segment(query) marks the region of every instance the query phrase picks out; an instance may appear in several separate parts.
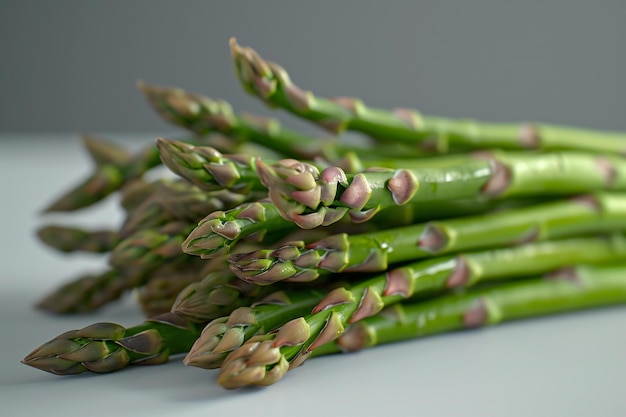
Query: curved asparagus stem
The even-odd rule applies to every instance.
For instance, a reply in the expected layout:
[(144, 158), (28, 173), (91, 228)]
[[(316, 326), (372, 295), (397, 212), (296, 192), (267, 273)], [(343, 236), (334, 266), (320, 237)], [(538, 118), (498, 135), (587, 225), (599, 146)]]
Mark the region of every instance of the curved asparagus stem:
[(196, 147), (186, 143), (158, 138), (157, 143), (163, 163), (174, 173), (190, 181), (202, 190), (209, 191), (225, 189), (235, 192), (245, 194), (251, 191), (266, 191), (265, 187), (260, 182), (256, 174), (255, 162), (257, 158), (251, 155), (223, 155), (215, 149), (207, 146)]
[(172, 313), (150, 318), (141, 325), (126, 328), (118, 324), (110, 323), (97, 323), (78, 330), (69, 331), (60, 335), (36, 349), (23, 359), (21, 363), (58, 375), (68, 375), (86, 372), (104, 373), (121, 370), (129, 365), (153, 365), (167, 362), (170, 355), (187, 352), (200, 333), (201, 326), (191, 323)]
[[(356, 322), (344, 334), (339, 313), (331, 313), (326, 321), (315, 322), (317, 328), (323, 329), (313, 345), (324, 345), (337, 339), (338, 351), (352, 351), (376, 345), (456, 330), (475, 328), (512, 320), (558, 313), (587, 308), (603, 306), (626, 302), (626, 266), (592, 266), (580, 265), (542, 276), (486, 288), (475, 289), (462, 293), (453, 293), (425, 301), (419, 301), (408, 304), (395, 304), (381, 313)], [(301, 345), (289, 346), (293, 341), (301, 341), (308, 328), (304, 319), (300, 318), (288, 323), (277, 332), (251, 340), (230, 354), (223, 363), (218, 381), (223, 387), (231, 389), (254, 385), (270, 385), (281, 379), (288, 370), (296, 368), (312, 353)], [(321, 351), (326, 354), (334, 349), (325, 347)]]
[(586, 130), (559, 126), (528, 123), (523, 125), (482, 123), (471, 120), (456, 120), (422, 115), (417, 110), (399, 109), (388, 111), (368, 107), (358, 99), (343, 97), (328, 99), (316, 96), (312, 92), (303, 90), (294, 84), (285, 70), (277, 64), (264, 60), (251, 48), (239, 46), (233, 37), (230, 45), (236, 73), (242, 85), (247, 92), (258, 97), (272, 107), (279, 107), (310, 121), (335, 134), (348, 130), (358, 131), (380, 140), (415, 144), (424, 149), (435, 149), (440, 152), (447, 152), (449, 148), (491, 149), (496, 148), (515, 150), (533, 149), (552, 150), (573, 149), (592, 152), (626, 154), (626, 134)]
[(37, 232), (38, 238), (49, 246), (66, 253), (77, 252), (105, 253), (110, 251), (116, 246), (120, 239), (119, 233), (111, 230), (85, 230), (80, 228), (60, 225), (47, 225), (40, 228)]
[(216, 100), (178, 88), (150, 85), (141, 81), (138, 86), (155, 111), (165, 120), (199, 135), (203, 135), (217, 131), (229, 136), (247, 140), (275, 150), (286, 157), (312, 159), (319, 157), (326, 159), (335, 160), (349, 152), (356, 152), (362, 158), (376, 157), (413, 158), (428, 155), (414, 148), (389, 146), (375, 149), (362, 146), (346, 146), (333, 139), (313, 138), (283, 127), (278, 119), (262, 117), (245, 113), (236, 114), (228, 103), (222, 100)]
[[(384, 308), (407, 299), (419, 297), (423, 298), (451, 289), (469, 288), (484, 282), (492, 282), (544, 273), (578, 263), (602, 263), (622, 261), (626, 258), (626, 239), (622, 234), (609, 237), (574, 238), (566, 240), (542, 242), (510, 248), (502, 248), (463, 253), (420, 261), (388, 271), (382, 275), (358, 282), (350, 287), (339, 287), (327, 294), (308, 315), (295, 318), (284, 325), (284, 329), (279, 331), (274, 339), (274, 346), (279, 348), (281, 354), (290, 365), (302, 363), (319, 347), (339, 338), (349, 325), (376, 314)], [(197, 361), (203, 361), (203, 356), (199, 355)]]
[(517, 245), (525, 243), (595, 233), (611, 232), (626, 229), (626, 194), (612, 193), (600, 193), (592, 195), (508, 210), (487, 215), (471, 216), (430, 222), (375, 232), (350, 235), (344, 233), (333, 235), (312, 243), (294, 242), (277, 248), (230, 255), (231, 270), (242, 279), (262, 285), (266, 285), (283, 280), (299, 282), (311, 281), (331, 272), (374, 272), (386, 270), (389, 264), (420, 259), (464, 250)]
[(479, 154), (462, 159), (455, 158), (456, 164), (431, 167), (427, 163), (418, 168), (383, 169), (375, 168), (351, 175), (336, 167), (327, 168), (320, 173), (314, 165), (292, 160), (283, 160), (272, 166), (257, 160), (257, 171), (262, 182), (269, 190), (269, 196), (284, 217), (305, 229), (334, 223), (348, 214), (353, 222), (365, 222), (382, 209), (409, 203), (465, 199), (484, 199), (532, 196), (555, 196), (591, 192), (604, 189), (613, 190), (626, 190), (626, 163), (619, 158), (610, 156), (599, 156), (574, 152), (538, 154), (493, 152)]
[(256, 303), (251, 307), (239, 307), (228, 316), (219, 318), (212, 321), (204, 328), (201, 335), (194, 344), (183, 362), (187, 365), (211, 369), (219, 367), (228, 354), (240, 347), (254, 335), (267, 333), (281, 326), (290, 320), (305, 314), (319, 302), (324, 295), (324, 291), (312, 289), (305, 289), (298, 291), (281, 291), (273, 293)]

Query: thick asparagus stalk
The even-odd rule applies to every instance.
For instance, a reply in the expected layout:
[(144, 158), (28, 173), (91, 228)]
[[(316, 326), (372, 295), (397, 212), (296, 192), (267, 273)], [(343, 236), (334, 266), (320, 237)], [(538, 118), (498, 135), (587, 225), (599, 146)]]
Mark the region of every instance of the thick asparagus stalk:
[(313, 165), (292, 160), (285, 160), (271, 166), (261, 161), (257, 161), (257, 168), (261, 181), (269, 190), (269, 196), (284, 217), (305, 229), (331, 224), (349, 214), (354, 222), (365, 222), (382, 209), (409, 203), (465, 199), (504, 198), (530, 196), (552, 196), (591, 192), (604, 189), (615, 190), (626, 190), (626, 163), (619, 158), (609, 156), (601, 157), (585, 153), (569, 152), (538, 154), (496, 152), (469, 156), (463, 161), (459, 158), (454, 158), (456, 163), (439, 167), (429, 167), (427, 163), (418, 168), (383, 169), (375, 168), (352, 175), (337, 167), (326, 168), (321, 172)]
[[(383, 275), (360, 281), (351, 286), (338, 287), (326, 295), (307, 316), (295, 318), (287, 324), (287, 328), (299, 329), (298, 336), (307, 335), (306, 339), (292, 339), (282, 345), (281, 352), (290, 354), (285, 358), (291, 363), (298, 355), (303, 361), (317, 347), (340, 336), (348, 325), (375, 314), (384, 308), (403, 300), (418, 297), (422, 298), (447, 290), (471, 287), (483, 282), (491, 282), (544, 273), (576, 263), (602, 263), (626, 260), (626, 240), (622, 234), (609, 237), (592, 237), (534, 243), (511, 248), (502, 248), (471, 252), (420, 261), (388, 271)], [(215, 345), (212, 339), (215, 335), (205, 330), (187, 356), (186, 361), (195, 366), (204, 367), (218, 366), (223, 354), (211, 351)], [(285, 331), (281, 337), (287, 338), (291, 333)]]
[(208, 368), (217, 368), (230, 352), (242, 346), (242, 344), (256, 334), (265, 334), (281, 326), (292, 319), (304, 315), (314, 307), (324, 296), (324, 291), (311, 289), (305, 289), (298, 291), (280, 291), (269, 295), (250, 307), (239, 307), (228, 316), (213, 320), (202, 330), (202, 337), (195, 342), (184, 361), (186, 365)]
[(145, 365), (160, 364), (168, 361), (170, 355), (187, 352), (200, 333), (202, 326), (187, 321), (173, 313), (168, 313), (163, 315), (150, 318), (141, 325), (127, 328), (115, 323), (97, 323), (78, 330), (69, 331), (60, 335), (36, 349), (23, 359), (22, 363), (58, 375), (68, 375), (86, 372), (104, 373), (120, 370), (129, 365)]
[(487, 215), (478, 215), (424, 223), (375, 232), (349, 235), (345, 233), (336, 234), (308, 244), (302, 241), (293, 242), (274, 249), (266, 249), (248, 253), (230, 255), (231, 270), (242, 279), (264, 285), (283, 280), (302, 282), (315, 280), (321, 275), (333, 272), (368, 272), (385, 271), (390, 264), (467, 250), (504, 246), (518, 245), (524, 243), (596, 233), (610, 232), (626, 229), (626, 194), (612, 193), (600, 193), (591, 195), (508, 210)]
[[(380, 314), (358, 321), (347, 329), (336, 343), (342, 351), (352, 351), (371, 346), (456, 330), (474, 328), (519, 319), (626, 302), (626, 266), (592, 266), (580, 265), (542, 276), (485, 288), (477, 288), (464, 293), (453, 293), (430, 300), (394, 305)], [(335, 340), (343, 331), (339, 313), (331, 313), (327, 321), (316, 323), (316, 328), (323, 328), (321, 335), (307, 348), (299, 344), (289, 347), (290, 343), (303, 341), (308, 328), (304, 319), (289, 322), (277, 332), (252, 339), (230, 354), (223, 363), (218, 381), (223, 387), (231, 389), (252, 385), (270, 385), (281, 379), (287, 371), (300, 365), (311, 353), (310, 346), (322, 345)], [(322, 348), (324, 353), (330, 352), (333, 348)]]
[(482, 149), (495, 148), (514, 150), (534, 149), (551, 150), (573, 149), (592, 152), (626, 154), (626, 134), (595, 131), (532, 123), (519, 125), (511, 124), (491, 124), (468, 120), (456, 120), (422, 115), (418, 111), (409, 109), (397, 109), (392, 112), (368, 107), (358, 99), (343, 97), (328, 99), (316, 96), (312, 92), (303, 90), (294, 84), (285, 70), (277, 64), (264, 60), (251, 48), (239, 46), (233, 37), (230, 44), (236, 73), (246, 92), (257, 96), (272, 107), (279, 107), (308, 120), (335, 134), (348, 130), (358, 131), (380, 140), (417, 144), (424, 149), (434, 149), (444, 153), (450, 148)]

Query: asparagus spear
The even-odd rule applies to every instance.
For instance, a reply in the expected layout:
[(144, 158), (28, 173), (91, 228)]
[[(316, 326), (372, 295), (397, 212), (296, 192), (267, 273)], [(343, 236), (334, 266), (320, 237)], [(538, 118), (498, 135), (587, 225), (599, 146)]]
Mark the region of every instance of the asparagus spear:
[(142, 324), (127, 328), (115, 323), (96, 323), (81, 329), (67, 332), (60, 335), (36, 349), (23, 359), (21, 363), (58, 375), (68, 375), (86, 372), (104, 373), (120, 370), (129, 365), (145, 365), (160, 364), (168, 361), (170, 355), (187, 352), (200, 333), (201, 326), (187, 321), (172, 312), (149, 319)]
[(60, 225), (48, 225), (40, 228), (37, 232), (39, 239), (49, 246), (66, 253), (80, 251), (84, 252), (101, 253), (110, 252), (120, 240), (120, 236), (117, 232), (110, 230), (85, 230), (80, 228)]
[(46, 208), (45, 212), (72, 211), (92, 205), (121, 188), (124, 184), (140, 177), (149, 169), (160, 164), (158, 150), (152, 146), (132, 156), (129, 152), (116, 145), (91, 136), (83, 136), (83, 142), (95, 165), (95, 169), (92, 175), (57, 199)]
[(251, 191), (266, 191), (265, 187), (260, 183), (256, 174), (255, 162), (257, 158), (255, 156), (242, 154), (238, 155), (223, 155), (213, 147), (197, 147), (183, 142), (158, 138), (157, 145), (163, 162), (170, 170), (183, 178), (187, 179), (201, 189), (207, 191), (226, 189), (235, 192), (245, 194)]
[(61, 286), (45, 296), (37, 302), (36, 306), (40, 309), (59, 314), (78, 313), (93, 311), (105, 304), (112, 301), (119, 299), (126, 289), (124, 286), (117, 285), (124, 280), (118, 271), (114, 269), (108, 269), (104, 271), (96, 274), (85, 274)]
[(332, 235), (318, 241), (306, 244), (301, 240), (275, 248), (230, 255), (231, 270), (242, 279), (262, 285), (284, 280), (299, 282), (311, 281), (331, 272), (368, 272), (385, 271), (390, 264), (466, 250), (512, 245), (587, 234), (609, 232), (626, 229), (626, 194), (612, 193), (599, 193), (590, 195), (514, 209), (486, 215), (471, 216), (424, 223), (375, 232), (349, 235), (345, 233)]
[(269, 190), (269, 196), (284, 217), (305, 229), (331, 224), (348, 214), (355, 223), (367, 221), (383, 208), (410, 203), (478, 198), (504, 198), (525, 196), (562, 195), (590, 192), (603, 189), (626, 190), (626, 163), (616, 157), (607, 156), (603, 157), (575, 152), (565, 152), (542, 154), (510, 153), (497, 152), (470, 156), (464, 161), (453, 165), (429, 168), (427, 164), (418, 168), (383, 169), (375, 168), (352, 175), (345, 173), (340, 167), (330, 167), (320, 172), (313, 164), (285, 160), (271, 166), (261, 161), (256, 161), (260, 180)]
[(173, 222), (156, 229), (143, 230), (121, 241), (110, 254), (109, 261), (111, 268), (99, 274), (82, 276), (64, 285), (47, 295), (37, 304), (38, 308), (58, 313), (71, 313), (92, 311), (111, 301), (118, 299), (125, 291), (142, 286), (149, 280), (151, 275), (163, 267), (172, 268), (178, 268), (185, 264), (182, 268), (201, 268), (202, 260), (186, 256), (182, 253), (181, 244), (192, 226), (184, 222)]
[(155, 86), (140, 82), (138, 86), (153, 108), (161, 117), (198, 135), (203, 135), (217, 131), (229, 136), (250, 141), (273, 149), (286, 157), (312, 159), (319, 157), (332, 160), (337, 159), (349, 152), (354, 152), (365, 158), (373, 157), (414, 158), (426, 155), (414, 148), (388, 146), (376, 149), (369, 147), (344, 145), (333, 139), (316, 139), (283, 127), (277, 119), (262, 117), (246, 113), (236, 114), (228, 103), (222, 100), (214, 100), (205, 96), (191, 93), (179, 88)]
[(197, 282), (190, 284), (180, 291), (173, 304), (171, 311), (191, 321), (202, 323), (206, 323), (212, 320), (229, 314), (238, 307), (248, 306), (276, 290), (272, 287), (264, 287), (244, 282), (227, 270), (218, 269), (208, 274)]
[(210, 369), (219, 367), (226, 356), (231, 352), (242, 346), (242, 344), (256, 334), (265, 334), (281, 326), (290, 320), (307, 313), (323, 298), (325, 292), (311, 288), (298, 291), (280, 291), (269, 295), (250, 307), (239, 307), (228, 316), (212, 320), (202, 331), (202, 337), (195, 342), (184, 361), (186, 365), (201, 367)]
[[(565, 240), (534, 243), (511, 248), (501, 248), (450, 255), (417, 262), (388, 271), (383, 275), (360, 281), (351, 286), (338, 287), (326, 295), (307, 316), (295, 318), (285, 327), (301, 329), (297, 334), (308, 336), (298, 340), (292, 339), (281, 347), (281, 353), (290, 353), (286, 358), (290, 363), (298, 356), (305, 358), (320, 345), (340, 336), (349, 324), (378, 313), (383, 308), (404, 300), (418, 297), (422, 298), (451, 289), (469, 288), (483, 282), (491, 282), (544, 273), (576, 263), (599, 263), (613, 262), (626, 259), (626, 239), (622, 234), (609, 237), (573, 238)], [(219, 362), (224, 356), (220, 350), (215, 351), (215, 333), (206, 329), (187, 355), (186, 362), (195, 366), (204, 367), (219, 366)], [(254, 333), (242, 341), (247, 341)]]
[(258, 198), (254, 193), (243, 194), (233, 193), (226, 190), (220, 190), (208, 192), (201, 190), (195, 186), (182, 180), (173, 181), (166, 179), (161, 179), (150, 185), (152, 192), (144, 198), (140, 204), (129, 212), (120, 230), (122, 236), (127, 237), (139, 230), (158, 227), (172, 221), (184, 221), (195, 224), (210, 211), (229, 209), (246, 201)]
[[(409, 304), (395, 304), (378, 315), (366, 318), (351, 325), (336, 343), (342, 351), (352, 351), (371, 346), (456, 330), (475, 328), (507, 321), (626, 302), (626, 266), (595, 266), (579, 265), (542, 276), (485, 288), (478, 288), (462, 293), (452, 293), (431, 300), (414, 302)], [(225, 388), (232, 389), (252, 385), (270, 385), (281, 379), (288, 370), (296, 368), (311, 354), (310, 347), (303, 348), (300, 344), (307, 332), (306, 322), (302, 318), (285, 324), (278, 332), (253, 338), (229, 355), (223, 363), (218, 381)], [(317, 327), (323, 327), (322, 333), (313, 343), (313, 347), (331, 342), (343, 332), (339, 313), (332, 313), (326, 322), (316, 323)], [(321, 348), (325, 354), (334, 348)]]
[(626, 150), (626, 134), (586, 130), (559, 126), (530, 123), (520, 125), (510, 124), (491, 124), (468, 120), (456, 120), (422, 115), (418, 111), (409, 109), (397, 109), (391, 112), (366, 106), (362, 101), (354, 98), (341, 97), (330, 99), (315, 96), (312, 92), (303, 90), (294, 84), (285, 70), (277, 64), (264, 60), (251, 48), (239, 46), (233, 37), (230, 45), (236, 73), (242, 85), (247, 92), (258, 97), (272, 107), (279, 107), (308, 120), (333, 133), (338, 134), (346, 130), (358, 131), (380, 140), (417, 144), (423, 149), (434, 149), (445, 153), (450, 148), (465, 148), (474, 149), (497, 148), (513, 150), (535, 149), (550, 150), (572, 149), (591, 152), (625, 154)]

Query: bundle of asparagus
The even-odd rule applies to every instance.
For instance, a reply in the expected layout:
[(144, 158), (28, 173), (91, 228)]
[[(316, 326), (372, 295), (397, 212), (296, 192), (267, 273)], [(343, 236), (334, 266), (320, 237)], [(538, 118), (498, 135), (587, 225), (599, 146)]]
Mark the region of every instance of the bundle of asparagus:
[[(40, 239), (59, 250), (108, 253), (110, 270), (76, 279), (43, 299), (38, 306), (51, 311), (68, 313), (92, 310), (136, 287), (147, 321), (129, 329), (114, 323), (98, 323), (60, 335), (33, 351), (22, 362), (58, 375), (115, 371), (132, 364), (165, 363), (170, 355), (185, 353), (184, 364), (204, 368), (221, 368), (217, 382), (226, 388), (273, 384), (312, 356), (357, 350), (381, 344), (455, 330), (475, 328), (506, 321), (626, 302), (626, 161), (626, 135), (536, 124), (496, 125), (423, 116), (414, 110), (375, 110), (352, 98), (323, 99), (294, 85), (284, 69), (231, 40), (231, 50), (236, 72), (245, 90), (267, 102), (317, 124), (336, 135), (350, 128), (372, 138), (362, 145), (344, 145), (339, 137), (317, 139), (281, 127), (276, 120), (235, 113), (228, 103), (178, 89), (138, 84), (148, 101), (162, 117), (196, 135), (188, 140), (157, 139), (156, 145), (134, 156), (121, 148), (89, 137), (84, 144), (97, 165), (93, 176), (49, 206), (49, 211), (69, 211), (91, 205), (120, 189), (127, 218), (118, 231), (91, 231), (52, 225), (40, 229)], [(178, 179), (144, 180), (143, 173), (162, 162)]]

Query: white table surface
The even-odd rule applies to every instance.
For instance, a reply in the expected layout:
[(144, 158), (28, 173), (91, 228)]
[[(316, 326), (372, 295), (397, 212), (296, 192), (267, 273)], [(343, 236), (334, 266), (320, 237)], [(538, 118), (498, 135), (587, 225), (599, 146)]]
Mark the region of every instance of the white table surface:
[[(60, 333), (99, 321), (113, 321), (130, 327), (143, 319), (131, 295), (95, 314), (75, 316), (52, 316), (33, 309), (33, 302), (63, 282), (88, 270), (96, 270), (106, 262), (102, 256), (69, 256), (56, 253), (39, 243), (33, 233), (39, 225), (55, 221), (94, 226), (119, 224), (121, 218), (115, 197), (94, 208), (67, 216), (40, 216), (39, 211), (57, 195), (88, 173), (91, 167), (76, 135), (12, 134), (0, 133), (0, 416), (108, 416), (125, 414), (133, 416), (277, 416), (537, 416), (626, 416), (626, 307), (616, 307), (506, 324), (494, 328), (457, 333), (376, 348), (361, 353), (314, 359), (292, 372), (274, 387), (227, 392), (215, 383), (216, 372), (184, 367), (177, 357), (164, 366), (132, 367), (117, 373), (103, 375), (53, 376), (18, 363), (29, 351)], [(147, 145), (155, 136), (149, 135), (108, 135), (116, 141)]]

